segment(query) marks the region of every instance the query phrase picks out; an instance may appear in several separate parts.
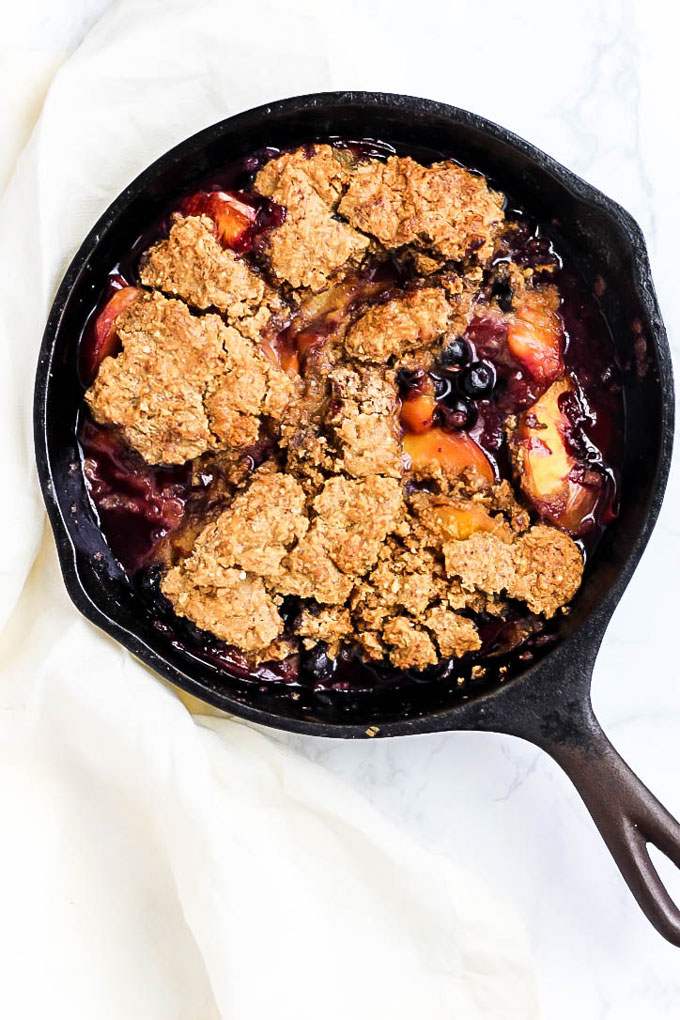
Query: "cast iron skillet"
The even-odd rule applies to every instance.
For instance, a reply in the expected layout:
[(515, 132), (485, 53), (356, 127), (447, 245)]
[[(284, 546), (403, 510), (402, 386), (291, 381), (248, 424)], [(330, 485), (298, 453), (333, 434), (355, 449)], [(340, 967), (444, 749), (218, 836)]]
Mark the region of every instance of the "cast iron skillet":
[[(338, 737), (388, 736), (473, 728), (523, 737), (547, 751), (573, 780), (641, 908), (664, 937), (680, 946), (680, 913), (661, 882), (646, 849), (651, 842), (680, 867), (680, 827), (617, 754), (601, 730), (590, 704), (590, 683), (596, 654), (609, 620), (646, 545), (659, 511), (670, 464), (673, 426), (673, 387), (669, 347), (653, 289), (645, 243), (637, 225), (625, 210), (519, 137), (477, 116), (449, 106), (411, 97), (364, 93), (327, 93), (285, 100), (232, 117), (197, 134), (165, 154), (125, 189), (93, 228), (68, 269), (50, 313), (41, 348), (35, 392), (35, 441), (40, 480), (69, 594), (81, 612), (168, 680), (219, 708), (258, 723), (308, 734)], [(264, 145), (284, 146), (335, 135), (351, 138), (375, 137), (394, 144), (402, 151), (438, 150), (484, 172), (534, 216), (551, 224), (590, 284), (601, 274), (607, 285), (602, 301), (623, 368), (627, 422), (620, 516), (605, 534), (555, 647), (502, 685), (472, 690), (466, 699), (434, 697), (434, 685), (424, 685), (417, 698), (380, 694), (370, 703), (348, 697), (342, 707), (319, 692), (301, 700), (226, 676), (159, 632), (103, 540), (85, 488), (74, 432), (82, 391), (76, 372), (76, 345), (84, 320), (101, 292), (106, 274), (168, 201), (217, 168)]]

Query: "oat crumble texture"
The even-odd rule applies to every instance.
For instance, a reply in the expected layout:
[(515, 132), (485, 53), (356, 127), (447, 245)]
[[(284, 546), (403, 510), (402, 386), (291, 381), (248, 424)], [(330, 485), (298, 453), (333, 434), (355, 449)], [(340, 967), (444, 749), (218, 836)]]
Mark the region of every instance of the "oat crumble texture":
[[(143, 253), (137, 296), (114, 322), (121, 351), (103, 359), (85, 398), (95, 422), (117, 429), (134, 453), (153, 466), (192, 464), (194, 476), (211, 479), (204, 502), (189, 503), (183, 522), (165, 543), (161, 590), (176, 614), (247, 655), (252, 663), (286, 658), (322, 644), (331, 659), (349, 648), (371, 662), (389, 661), (397, 670), (422, 670), (444, 659), (471, 656), (482, 649), (481, 620), (509, 618), (519, 603), (531, 617), (551, 618), (572, 599), (582, 580), (581, 550), (563, 529), (540, 522), (528, 510), (517, 482), (474, 471), (459, 432), (447, 432), (446, 456), (433, 444), (435, 392), (424, 389), (410, 419), (412, 456), (404, 445), (403, 378), (429, 372), (448, 344), (464, 335), (473, 315), (484, 307), (491, 319), (502, 314), (487, 292), (490, 261), (506, 226), (503, 196), (489, 188), (485, 178), (450, 161), (424, 167), (409, 157), (365, 158), (346, 148), (317, 144), (276, 155), (258, 170), (253, 191), (285, 211), (246, 255), (223, 244), (211, 215), (174, 215), (168, 233)], [(496, 271), (527, 308), (537, 292), (529, 275), (511, 263)], [(557, 316), (558, 292), (544, 286), (540, 314)]]

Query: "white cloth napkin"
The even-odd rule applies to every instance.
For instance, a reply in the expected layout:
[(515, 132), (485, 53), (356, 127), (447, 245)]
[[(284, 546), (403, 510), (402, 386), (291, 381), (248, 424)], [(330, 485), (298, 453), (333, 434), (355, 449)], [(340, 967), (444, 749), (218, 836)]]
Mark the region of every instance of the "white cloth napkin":
[[(37, 488), (31, 438), (32, 380), (43, 323), (58, 280), (88, 227), (126, 183), (165, 148), (212, 121), (271, 98), (343, 85), (331, 77), (324, 33), (303, 6), (229, 5), (213, 0), (129, 0), (114, 7), (54, 77), (38, 125), (0, 202), (0, 431), (2, 442), (0, 598), (0, 955), (0, 1015), (20, 1019), (230, 1020), (370, 1018), (528, 1020), (536, 1016), (533, 979), (523, 927), (506, 903), (466, 870), (413, 844), (339, 781), (260, 732), (230, 719), (190, 714), (174, 692), (76, 613), (65, 593)], [(9, 152), (20, 143), (26, 125), (16, 109), (4, 126)], [(40, 87), (40, 71), (25, 94), (27, 111)]]

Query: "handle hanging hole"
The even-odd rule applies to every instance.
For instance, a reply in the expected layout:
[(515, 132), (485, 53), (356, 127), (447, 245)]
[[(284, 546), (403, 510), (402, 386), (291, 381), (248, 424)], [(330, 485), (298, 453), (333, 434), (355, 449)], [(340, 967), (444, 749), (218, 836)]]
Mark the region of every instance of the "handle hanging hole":
[(680, 903), (680, 871), (666, 855), (652, 842), (648, 841), (646, 847), (653, 865), (666, 889), (675, 903)]

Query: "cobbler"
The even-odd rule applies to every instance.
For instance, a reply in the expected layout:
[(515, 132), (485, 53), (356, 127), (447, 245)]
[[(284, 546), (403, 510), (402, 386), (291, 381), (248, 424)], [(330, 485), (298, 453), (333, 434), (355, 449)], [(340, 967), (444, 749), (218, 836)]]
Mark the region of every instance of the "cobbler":
[(266, 663), (278, 678), (296, 679), (304, 668), (320, 681), (333, 677), (337, 661), (379, 665), (382, 670), (421, 672), (444, 661), (473, 668), (491, 656), (530, 646), (570, 604), (581, 583), (585, 559), (602, 529), (615, 514), (621, 395), (610, 337), (594, 298), (563, 263), (549, 239), (481, 175), (446, 159), (426, 165), (382, 146), (336, 142), (254, 153), (218, 180), (180, 199), (111, 280), (81, 342), (81, 369), (87, 387), (80, 436), (85, 474), (105, 533), (115, 553), (167, 619), (183, 620), (194, 641), (258, 677)]

